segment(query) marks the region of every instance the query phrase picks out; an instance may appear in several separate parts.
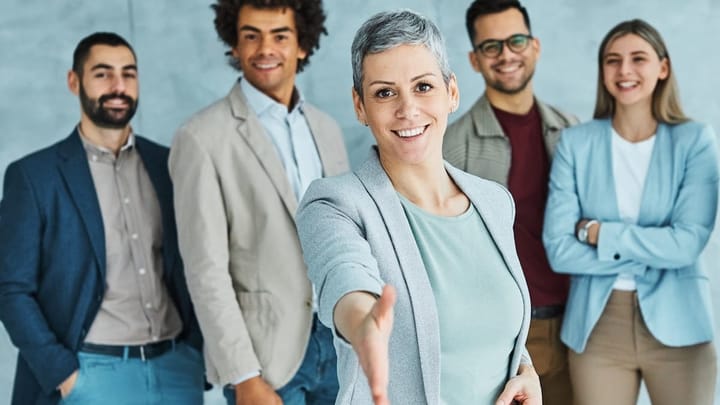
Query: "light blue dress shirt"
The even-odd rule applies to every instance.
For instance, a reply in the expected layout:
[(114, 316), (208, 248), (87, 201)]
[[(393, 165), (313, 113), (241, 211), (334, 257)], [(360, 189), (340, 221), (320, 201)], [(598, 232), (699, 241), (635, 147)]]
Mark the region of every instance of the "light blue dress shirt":
[(307, 188), (312, 181), (322, 177), (322, 164), (311, 132), (303, 111), (304, 99), (297, 89), (297, 101), (289, 112), (284, 104), (279, 103), (263, 93), (246, 80), (241, 79), (240, 85), (250, 107), (256, 114), (260, 122), (276, 149), (285, 169), (286, 174), (296, 197), (299, 201)]

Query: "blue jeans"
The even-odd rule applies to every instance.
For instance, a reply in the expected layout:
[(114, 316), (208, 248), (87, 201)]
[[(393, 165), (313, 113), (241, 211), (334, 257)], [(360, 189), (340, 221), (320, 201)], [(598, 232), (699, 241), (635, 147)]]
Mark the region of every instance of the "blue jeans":
[[(335, 403), (339, 387), (337, 379), (337, 360), (334, 348), (332, 331), (321, 324), (315, 314), (313, 321), (312, 331), (303, 361), (297, 373), (287, 384), (276, 391), (283, 401), (283, 405), (331, 405)], [(235, 390), (231, 387), (225, 387), (223, 393), (229, 405), (235, 405)]]
[(78, 377), (72, 390), (59, 404), (64, 405), (84, 405), (88, 404), (121, 405), (135, 404), (140, 405), (160, 405), (165, 404), (198, 405), (203, 403), (204, 371), (202, 356), (197, 350), (183, 343), (178, 343), (175, 347), (162, 355), (151, 359), (128, 358), (79, 352), (78, 357), (80, 365)]

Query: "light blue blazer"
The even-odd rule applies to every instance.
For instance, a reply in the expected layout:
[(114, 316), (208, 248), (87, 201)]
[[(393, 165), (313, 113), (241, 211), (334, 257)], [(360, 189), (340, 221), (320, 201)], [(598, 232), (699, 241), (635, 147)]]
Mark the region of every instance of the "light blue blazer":
[[(718, 167), (714, 134), (711, 127), (694, 122), (675, 125), (659, 124), (643, 193), (637, 225), (623, 223), (619, 216), (612, 168), (611, 137), (611, 122), (607, 120), (594, 120), (587, 123), (564, 130), (556, 150), (551, 170), (549, 195), (546, 209), (543, 239), (552, 268), (557, 272), (571, 274), (571, 286), (561, 336), (562, 340), (576, 352), (584, 351), (587, 341), (607, 302), (617, 275), (623, 273), (635, 275), (639, 303), (644, 321), (654, 337), (667, 346), (685, 346), (713, 340), (713, 332), (708, 276), (698, 263), (699, 255), (707, 243), (715, 222), (718, 200)], [(575, 225), (580, 218), (597, 219), (601, 224), (597, 248), (579, 242), (575, 235)]]
[[(385, 282), (393, 285), (398, 292), (394, 313), (394, 325), (390, 340), (389, 400), (394, 404), (438, 404), (440, 400), (440, 338), (436, 304), (423, 262), (397, 194), (373, 150), (369, 159), (357, 171), (339, 176), (315, 180), (306, 192), (297, 214), (298, 231), (310, 277), (318, 292), (320, 320), (329, 327), (333, 328), (333, 310), (340, 298), (353, 291), (366, 291), (379, 295)], [(510, 363), (508, 378), (515, 375), (520, 363), (530, 363), (525, 347), (530, 319), (529, 295), (515, 248), (512, 228), (514, 217), (514, 203), (509, 193), (501, 185), (470, 175), (446, 164), (449, 174), (477, 208), (522, 293), (524, 312), (522, 326), (516, 340)], [(338, 374), (340, 386), (337, 404), (371, 404), (372, 398), (367, 381), (352, 347), (336, 334), (335, 342), (338, 358)], [(467, 308), (468, 322), (472, 322), (473, 308)], [(478, 363), (484, 359), (467, 359)]]

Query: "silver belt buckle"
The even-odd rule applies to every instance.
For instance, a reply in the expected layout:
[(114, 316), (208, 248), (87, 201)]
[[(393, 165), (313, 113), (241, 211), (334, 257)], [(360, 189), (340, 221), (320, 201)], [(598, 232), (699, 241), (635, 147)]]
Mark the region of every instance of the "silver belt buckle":
[(144, 363), (146, 360), (146, 359), (144, 351), (144, 345), (141, 345), (140, 348), (140, 350), (141, 359)]

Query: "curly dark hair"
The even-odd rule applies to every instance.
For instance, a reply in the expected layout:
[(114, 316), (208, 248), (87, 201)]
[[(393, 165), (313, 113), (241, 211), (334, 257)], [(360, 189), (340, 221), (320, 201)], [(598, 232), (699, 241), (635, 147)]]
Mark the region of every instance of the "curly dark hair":
[[(234, 48), (237, 42), (237, 24), (240, 8), (245, 5), (263, 9), (274, 8), (288, 8), (294, 10), (295, 22), (298, 34), (299, 47), (307, 53), (306, 58), (298, 61), (297, 72), (301, 72), (308, 64), (310, 57), (319, 46), (321, 33), (327, 35), (327, 31), (324, 24), (326, 17), (322, 5), (322, 0), (219, 0), (210, 7), (215, 11), (214, 24), (219, 37), (229, 48)], [(230, 57), (230, 64), (239, 70), (237, 63), (231, 56), (231, 50), (225, 53)]]

